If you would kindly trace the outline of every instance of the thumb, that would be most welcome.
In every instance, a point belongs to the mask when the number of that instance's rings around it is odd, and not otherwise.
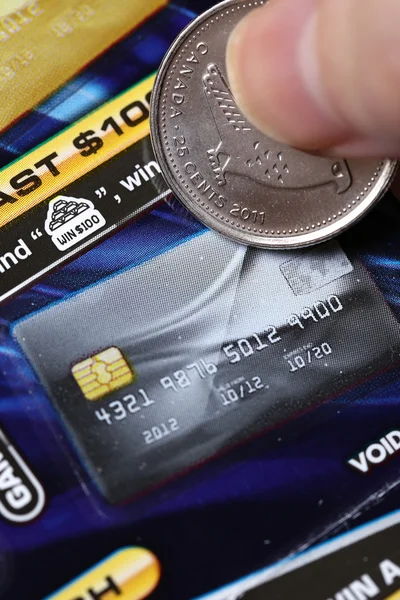
[[[290,145],[312,151],[322,150],[345,156],[377,156],[400,157],[400,0],[394,0],[281,0],[271,0],[263,6],[249,13],[233,32],[229,41],[227,55],[227,68],[232,90],[240,107],[250,120],[267,135]]]

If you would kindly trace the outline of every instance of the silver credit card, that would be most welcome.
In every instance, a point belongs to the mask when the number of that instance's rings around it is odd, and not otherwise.
[[[360,260],[349,258],[334,242],[315,249],[296,252],[270,252],[241,246],[209,231],[142,264],[114,276],[17,323],[13,333],[49,391],[50,397],[73,439],[87,468],[109,501],[118,502],[187,470],[233,445],[297,415],[345,391],[349,386],[397,362],[400,345],[400,327]]]

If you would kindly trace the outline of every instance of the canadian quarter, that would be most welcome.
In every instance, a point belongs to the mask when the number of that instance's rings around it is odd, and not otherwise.
[[[397,162],[387,159],[332,159],[308,154],[276,142],[259,132],[240,112],[227,82],[225,55],[229,34],[244,15],[255,7],[263,5],[267,0],[255,2],[228,0],[216,6],[193,21],[181,34],[171,47],[160,68],[152,95],[151,110],[151,130],[153,147],[166,181],[178,198],[203,223],[238,242],[266,248],[296,248],[319,243],[335,236],[359,220],[381,197],[389,186],[397,167]]]

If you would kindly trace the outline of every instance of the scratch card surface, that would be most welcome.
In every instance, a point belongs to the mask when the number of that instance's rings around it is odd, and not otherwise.
[[[357,380],[396,360],[400,339],[399,327],[378,291],[357,260],[350,262],[336,242],[316,250],[294,253],[288,266],[288,255],[241,247],[212,233],[205,233],[134,269],[130,269],[18,323],[13,331],[48,389],[56,407],[100,488],[111,502],[117,502],[168,479],[231,446],[338,394]],[[299,274],[307,284],[300,286]]]

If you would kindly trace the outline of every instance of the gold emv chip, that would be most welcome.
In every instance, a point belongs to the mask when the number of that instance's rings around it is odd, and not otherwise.
[[[136,373],[130,366],[124,357],[121,351],[116,347],[111,347],[73,366],[72,370],[72,374],[78,384],[86,399],[92,401],[98,400],[112,392],[133,383],[136,378]]]

